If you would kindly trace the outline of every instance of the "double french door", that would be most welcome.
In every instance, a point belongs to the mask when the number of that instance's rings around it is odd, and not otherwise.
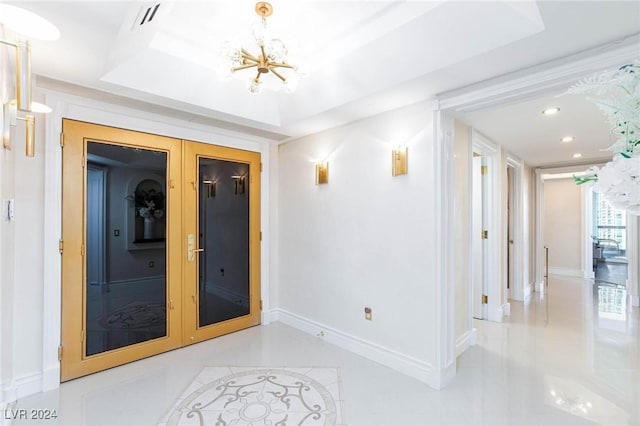
[[[260,157],[257,153],[131,131],[64,119],[63,175],[62,304],[61,380],[64,381],[259,324],[260,318]]]

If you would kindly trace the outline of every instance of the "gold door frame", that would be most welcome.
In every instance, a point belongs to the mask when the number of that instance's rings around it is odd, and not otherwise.
[[[67,119],[63,119],[62,190],[62,308],[61,331],[61,382],[116,366],[259,324],[261,312],[260,299],[260,153],[227,148]],[[86,200],[87,158],[86,151],[88,142],[94,142],[160,151],[167,153],[167,222],[166,249],[167,333],[164,337],[111,350],[86,357],[86,265],[85,258],[86,236]],[[192,301],[197,299],[197,262],[187,262],[186,235],[190,232],[198,235],[197,209],[187,206],[197,206],[197,194],[191,182],[198,182],[197,161],[198,157],[205,157],[245,163],[250,167],[249,233],[250,239],[250,311],[248,315],[198,329],[197,317],[198,305]]]
[[[184,162],[183,190],[185,206],[195,206],[190,210],[185,210],[184,217],[183,255],[185,260],[184,277],[185,289],[183,310],[184,314],[183,344],[187,345],[260,324],[261,315],[260,294],[260,153],[240,150],[195,142],[186,142],[184,146],[183,156]],[[249,164],[249,267],[250,273],[249,277],[250,305],[249,314],[203,327],[199,327],[198,320],[199,292],[198,287],[199,255],[191,262],[187,260],[187,234],[196,236],[196,246],[201,247],[199,239],[199,224],[198,191],[201,186],[199,180],[198,162],[199,158],[207,158]]]

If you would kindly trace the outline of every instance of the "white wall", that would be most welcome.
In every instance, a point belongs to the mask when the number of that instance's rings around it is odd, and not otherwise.
[[[43,307],[42,283],[43,269],[43,233],[45,212],[43,208],[44,191],[43,124],[41,117],[36,117],[36,158],[27,158],[24,153],[24,128],[19,120],[14,130],[11,151],[2,150],[0,171],[2,184],[2,203],[4,211],[8,199],[15,199],[15,221],[8,222],[5,215],[0,221],[2,229],[1,249],[3,262],[0,280],[2,291],[0,311],[2,316],[1,342],[2,352],[2,391],[0,403],[19,397],[15,390],[24,382],[29,382],[40,374],[42,362],[42,348],[43,320],[41,314]]]
[[[13,335],[14,325],[12,320],[14,307],[13,296],[15,284],[14,275],[14,268],[15,222],[9,222],[5,213],[0,218],[0,407],[3,407],[2,403],[7,397],[12,387],[13,375]],[[0,200],[2,211],[6,209],[8,200],[15,197],[15,173],[14,160],[18,147],[14,145],[13,150],[6,150],[0,147]],[[12,75],[4,55],[0,55],[0,82],[2,87],[1,98],[3,104],[9,100],[9,92],[13,91],[13,80],[7,77]]]
[[[420,104],[350,124],[281,145],[279,152],[279,254],[278,315],[300,326],[340,335],[345,345],[356,344],[372,347],[406,365],[412,362],[427,374],[436,358],[436,286],[432,279],[434,264],[433,211],[429,201],[433,195],[432,170],[433,123],[431,106]],[[391,149],[399,144],[407,144],[409,161],[408,175],[391,176]],[[329,161],[329,184],[314,185],[315,161]],[[373,321],[364,320],[364,306],[373,308]]]
[[[544,245],[549,248],[549,273],[577,276],[582,276],[581,245],[582,214],[581,209],[581,188],[570,179],[555,179],[553,180],[545,180],[543,204],[544,208],[543,219],[543,235]]]

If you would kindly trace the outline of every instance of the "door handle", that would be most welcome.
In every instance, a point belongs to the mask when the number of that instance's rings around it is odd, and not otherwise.
[[[195,238],[194,234],[188,234],[187,239],[187,260],[192,263],[195,259],[195,253],[198,252],[204,252],[205,248],[195,248]]]

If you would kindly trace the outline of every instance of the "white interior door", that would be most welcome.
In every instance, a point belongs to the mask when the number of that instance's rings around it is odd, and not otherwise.
[[[483,241],[482,237],[483,225],[483,214],[484,206],[483,197],[482,166],[482,157],[474,155],[472,166],[472,256],[472,295],[473,317],[479,319],[486,319],[482,297],[484,293],[484,280],[485,272],[483,266]]]
[[[514,168],[509,166],[507,169],[507,221],[507,254],[508,258],[507,263],[507,295],[508,299],[512,298],[514,290],[513,288],[516,283],[515,280],[515,263],[514,238],[514,226],[515,222],[514,217],[514,212],[515,200],[513,187],[514,181]]]

